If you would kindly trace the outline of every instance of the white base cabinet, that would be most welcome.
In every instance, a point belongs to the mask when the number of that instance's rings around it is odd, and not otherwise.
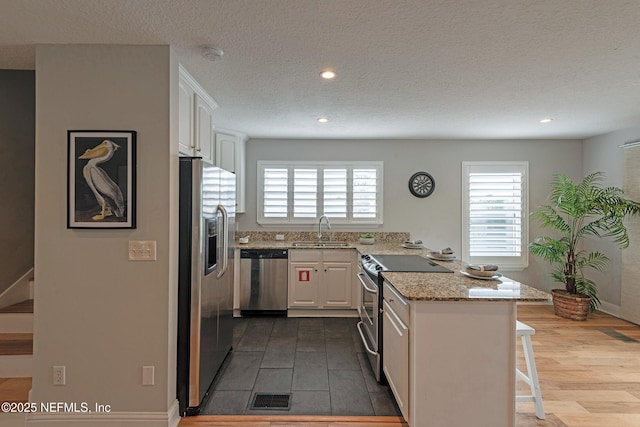
[[[383,291],[383,348],[383,371],[405,420],[409,421],[409,315],[409,304],[395,292],[391,286],[385,283]]]
[[[394,288],[385,282],[383,326],[383,369],[399,406],[410,427],[438,426],[443,427],[471,426],[478,427],[514,427],[515,421],[516,303],[511,301],[409,301],[405,308],[387,299],[387,287]]]
[[[352,308],[353,280],[353,269],[355,252],[351,250],[313,250],[300,249],[289,251],[289,308]]]

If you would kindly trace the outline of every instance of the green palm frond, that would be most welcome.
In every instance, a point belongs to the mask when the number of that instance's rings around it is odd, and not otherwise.
[[[551,275],[555,281],[567,283],[567,280],[575,279],[576,291],[592,297],[592,310],[596,309],[600,302],[597,297],[597,287],[594,282],[584,277],[583,271],[590,269],[598,271],[605,271],[609,260],[604,254],[597,252],[587,253],[579,250],[586,237],[603,238],[611,238],[621,250],[629,246],[629,237],[623,221],[626,217],[640,215],[640,203],[624,198],[623,190],[616,187],[603,187],[602,182],[605,176],[603,172],[596,172],[586,176],[581,182],[574,184],[568,176],[563,174],[555,174],[552,179],[549,203],[541,206],[531,213],[531,217],[539,222],[542,227],[556,230],[558,237],[545,236],[537,238],[528,246],[531,253],[548,261],[554,266]]]

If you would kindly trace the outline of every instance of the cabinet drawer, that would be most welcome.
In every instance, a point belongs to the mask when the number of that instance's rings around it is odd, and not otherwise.
[[[323,255],[323,261],[340,262],[352,262],[352,257],[355,252],[355,249],[326,249],[322,251]]]
[[[290,249],[289,252],[289,260],[294,262],[299,261],[312,261],[317,262],[321,261],[321,257],[322,255],[321,251],[317,250],[307,249]]]
[[[407,325],[409,325],[409,319],[410,307],[407,301],[397,292],[393,286],[386,282],[384,282],[383,296],[389,305],[397,315],[400,319],[403,322]]]

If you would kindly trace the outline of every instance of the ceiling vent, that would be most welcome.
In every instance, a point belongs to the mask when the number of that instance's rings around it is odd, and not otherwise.
[[[206,59],[210,61],[216,61],[221,59],[223,55],[223,53],[222,49],[209,45],[203,45],[205,46],[201,46],[201,55]]]

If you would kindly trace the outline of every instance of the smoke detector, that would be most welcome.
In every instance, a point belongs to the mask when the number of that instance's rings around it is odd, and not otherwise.
[[[216,61],[221,59],[223,55],[223,53],[222,49],[215,47],[211,45],[203,45],[205,46],[201,46],[201,55],[206,59],[210,61]]]

